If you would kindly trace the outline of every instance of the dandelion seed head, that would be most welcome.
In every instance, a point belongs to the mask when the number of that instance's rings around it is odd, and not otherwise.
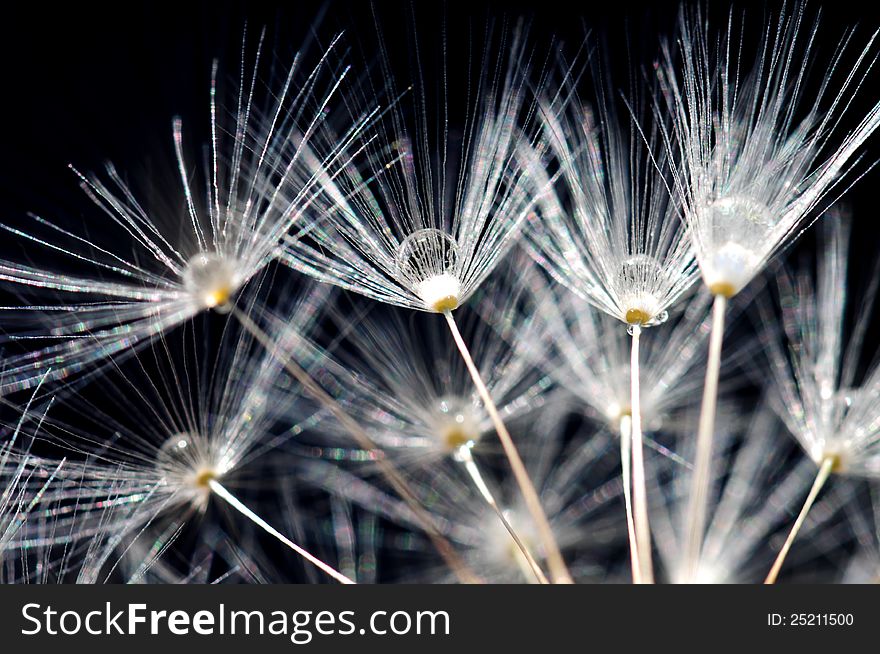
[[[191,294],[193,299],[200,307],[222,311],[229,308],[231,299],[241,283],[235,262],[216,253],[200,252],[189,260],[182,276],[185,289]]]
[[[439,401],[436,416],[436,429],[437,435],[448,450],[454,452],[463,447],[471,447],[480,439],[483,429],[482,425],[483,419],[470,398],[447,396]]]
[[[664,60],[657,69],[661,90],[656,96],[666,103],[671,127],[664,116],[659,124],[665,134],[672,180],[705,283],[714,294],[730,297],[740,292],[758,273],[775,252],[786,247],[825,204],[831,193],[851,174],[862,145],[880,125],[880,104],[875,104],[852,131],[845,131],[854,100],[876,58],[872,36],[850,66],[844,55],[849,56],[853,34],[844,35],[834,55],[821,71],[825,75],[817,94],[808,95],[807,75],[816,64],[813,53],[819,22],[807,28],[803,3],[795,3],[794,11],[782,10],[775,21],[764,23],[762,42],[751,62],[737,44],[746,28],[737,28],[732,16],[726,28],[715,32],[699,7],[682,9],[676,46],[664,44]]]
[[[699,256],[705,282],[712,292],[729,298],[743,289],[759,270],[762,264],[764,246],[773,237],[772,232],[775,222],[769,209],[760,202],[744,196],[731,196],[718,199],[708,203],[701,218],[705,223],[707,233],[701,238],[703,246]]]
[[[54,338],[52,343],[7,359],[6,387],[27,388],[37,383],[48,361],[52,363],[52,379],[62,379],[93,365],[105,365],[111,355],[139,347],[206,310],[227,310],[236,294],[261,275],[280,252],[282,239],[299,223],[319,185],[320,176],[334,173],[336,139],[328,143],[314,128],[334,98],[345,90],[345,68],[338,68],[336,37],[313,66],[305,66],[299,54],[285,70],[271,66],[271,73],[285,71],[277,87],[263,84],[264,34],[259,37],[251,68],[247,34],[242,42],[240,74],[229,103],[217,92],[218,65],[211,77],[210,124],[212,136],[199,173],[188,158],[182,117],[172,121],[172,143],[179,184],[160,187],[170,195],[157,205],[138,199],[145,180],[130,185],[111,163],[103,174],[75,173],[98,218],[95,228],[84,231],[31,214],[26,227],[0,226],[52,256],[44,265],[0,260],[7,281],[19,285],[28,296],[18,307],[24,331]],[[364,125],[353,117],[348,136],[354,140]],[[183,217],[162,209],[183,204],[187,207]]]
[[[671,476],[662,471],[653,478],[652,534],[657,548],[659,562],[671,583],[750,583],[762,579],[778,549],[771,541],[784,533],[790,521],[790,508],[803,499],[815,474],[815,466],[803,456],[791,461],[792,445],[777,437],[780,422],[768,406],[760,404],[748,420],[741,420],[739,410],[729,414],[719,423],[713,455],[709,516],[698,559],[688,559],[681,545],[685,536],[692,466],[681,463],[693,460],[694,444],[691,434],[682,434],[674,446],[681,459],[655,458],[654,470],[666,465]]]
[[[397,274],[425,304],[428,309],[439,312],[453,309],[458,306],[461,289],[461,283],[455,271],[459,260],[459,248],[454,238],[440,229],[427,228],[416,231],[403,240],[398,249],[395,262]]]
[[[692,287],[699,275],[694,251],[663,179],[669,165],[663,156],[651,158],[657,147],[652,135],[646,144],[640,134],[620,118],[601,91],[594,108],[570,99],[578,94],[569,86],[577,75],[567,75],[555,100],[542,102],[543,134],[533,146],[523,144],[518,151],[538,197],[530,231],[526,230],[526,246],[535,258],[553,277],[599,309],[627,325],[652,326],[665,322],[668,310]],[[606,75],[596,71],[597,80]]]
[[[658,285],[664,274],[661,264],[652,256],[645,254],[638,254],[624,260],[621,264],[616,280],[621,300],[621,306],[625,308],[624,321],[630,325],[651,326],[665,322],[669,315],[663,308],[662,299],[649,290],[651,286]]]
[[[605,415],[611,425],[615,425],[619,424],[620,420],[628,416],[631,416],[631,407],[617,402],[611,402],[608,406],[605,412]]]
[[[370,94],[362,113],[371,116],[370,129],[337,151],[346,164],[337,175],[318,174],[319,188],[309,209],[322,217],[301,238],[293,234],[286,239],[283,261],[298,270],[384,303],[425,312],[452,311],[470,299],[514,245],[536,200],[532,185],[516,154],[519,144],[534,137],[536,116],[529,70],[533,55],[521,26],[510,33],[501,30],[502,40],[488,33],[485,54],[460,73],[452,65],[442,76],[450,88],[479,88],[476,94],[444,91],[442,101],[434,103],[419,61],[416,80],[402,89],[392,74],[374,83],[389,94],[386,108],[373,104],[383,98]],[[387,65],[378,67],[384,71],[392,69],[389,55]]]
[[[517,546],[501,522],[496,519],[487,521],[482,548],[485,553],[485,558],[494,566],[500,569],[519,569],[524,571],[524,577],[531,581],[532,576],[529,570],[529,565],[523,553]],[[503,514],[516,533],[523,544],[536,558],[541,559],[540,538],[533,523],[524,507],[503,509]]]
[[[774,407],[804,451],[817,466],[831,458],[834,462],[833,473],[874,478],[880,474],[880,404],[877,391],[880,369],[873,367],[865,373],[860,373],[857,363],[865,358],[863,335],[872,312],[860,310],[873,304],[875,287],[858,300],[860,309],[853,330],[847,334],[845,317],[852,304],[848,300],[849,222],[835,210],[820,222],[819,249],[815,269],[803,267],[793,271],[782,269],[776,275],[782,330],[775,330],[770,317],[779,315],[779,308],[761,305],[767,317],[764,342],[773,375]]]
[[[162,476],[166,484],[177,489],[186,496],[195,507],[204,509],[210,496],[210,481],[221,477],[230,467],[228,458],[212,449],[207,440],[196,434],[181,432],[171,436],[160,447],[157,453],[155,463],[157,470]]]

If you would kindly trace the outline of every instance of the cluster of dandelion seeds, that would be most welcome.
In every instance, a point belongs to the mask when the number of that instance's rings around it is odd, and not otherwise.
[[[70,216],[4,216],[2,226],[14,245],[0,251],[2,362],[0,369],[0,581],[8,583],[382,583],[739,583],[879,580],[880,373],[875,352],[877,269],[865,265],[860,239],[871,220],[837,202],[870,171],[873,133],[880,124],[874,39],[848,29],[828,58],[823,23],[799,0],[766,17],[684,1],[673,31],[628,51],[629,77],[621,76],[606,33],[571,46],[506,16],[463,22],[447,7],[430,35],[415,27],[433,9],[411,6],[392,23],[378,5],[368,10],[373,22],[327,36],[316,23],[310,42],[290,58],[261,31],[245,28],[233,81],[219,59],[206,69],[208,137],[200,160],[186,118],[173,118],[168,150],[174,184],[147,194],[153,183],[108,164],[101,175],[74,171],[92,212],[81,223]]]

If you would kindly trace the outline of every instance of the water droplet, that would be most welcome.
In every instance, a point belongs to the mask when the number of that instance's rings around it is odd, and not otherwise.
[[[177,433],[168,438],[160,447],[156,457],[157,465],[162,468],[172,468],[190,465],[195,454],[194,449],[191,445],[192,439],[192,435],[185,433]]]
[[[637,254],[621,261],[617,275],[618,288],[622,291],[634,288],[642,288],[646,286],[655,286],[659,280],[663,278],[664,272],[660,262],[655,258],[646,254]]]
[[[458,264],[459,254],[459,248],[454,238],[442,230],[431,228],[415,231],[402,241],[398,249],[395,262],[397,274],[413,283],[421,282],[431,277],[447,273],[452,273]]]
[[[777,218],[764,204],[746,196],[733,195],[716,199],[708,204],[708,210],[713,229],[730,229],[736,231],[737,227],[744,228],[748,223],[764,227],[771,227],[777,222]]]
[[[449,235],[438,229],[430,228],[417,231],[406,238],[399,247],[396,258],[396,272],[399,280],[408,286],[424,303],[427,309],[439,312],[455,309],[458,305],[461,291],[461,283],[458,276],[459,250],[456,241]]]

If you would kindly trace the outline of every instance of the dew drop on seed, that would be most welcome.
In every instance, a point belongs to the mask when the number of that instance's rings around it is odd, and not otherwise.
[[[459,251],[457,243],[451,236],[439,229],[430,228],[417,231],[406,238],[399,247],[396,258],[396,273],[399,280],[408,286],[424,303],[426,308],[433,311],[443,312],[455,309],[459,303],[461,288],[461,283],[456,270],[459,263]]]
[[[626,323],[633,325],[649,326],[658,324],[658,317],[661,312],[661,302],[658,296],[663,286],[665,273],[661,264],[656,258],[646,254],[636,254],[620,262],[615,280],[617,301],[622,307],[622,317]]]
[[[413,283],[417,283],[437,275],[452,273],[458,264],[459,249],[455,239],[444,231],[434,228],[426,228],[413,233],[403,240],[398,249],[395,262],[397,274]]]
[[[714,229],[730,229],[736,231],[737,228],[742,229],[743,223],[750,224],[767,228],[772,227],[776,221],[775,217],[766,205],[751,198],[744,196],[733,195],[713,200],[708,206],[710,220]]]
[[[194,455],[193,449],[193,440],[191,435],[186,433],[177,433],[168,438],[160,447],[156,457],[157,465],[161,468],[176,468],[182,466],[186,466],[192,459]]]
[[[658,259],[646,254],[636,254],[624,260],[620,263],[617,275],[617,283],[620,290],[636,287],[653,286],[663,275],[663,269]]]

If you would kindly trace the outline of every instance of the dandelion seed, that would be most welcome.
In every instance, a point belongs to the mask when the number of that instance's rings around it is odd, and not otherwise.
[[[324,109],[337,94],[345,76],[332,61],[337,48],[336,39],[311,70],[305,69],[302,54],[296,57],[279,87],[262,99],[256,83],[264,44],[260,35],[251,76],[246,75],[246,41],[242,47],[242,73],[229,125],[217,107],[217,64],[212,72],[210,160],[204,173],[205,201],[201,204],[184,153],[182,120],[173,122],[174,147],[183,195],[167,204],[173,209],[153,210],[143,205],[113,166],[108,164],[105,179],[76,172],[86,193],[106,222],[97,229],[80,233],[35,215],[30,229],[4,228],[28,244],[62,259],[65,268],[40,267],[0,260],[0,279],[19,287],[27,296],[40,297],[40,303],[6,308],[10,318],[26,326],[11,337],[41,346],[7,360],[6,391],[32,387],[50,365],[52,379],[60,379],[148,341],[208,309],[228,310],[238,292],[279,254],[281,237],[299,220],[317,186],[318,175],[304,152],[318,161],[322,171],[333,168],[345,143],[325,144],[315,135]],[[362,124],[355,121],[350,133],[353,139]]]
[[[791,506],[802,499],[810,483],[810,464],[801,458],[793,466],[790,461],[791,447],[775,435],[780,427],[778,419],[767,406],[759,406],[754,415],[747,419],[737,419],[735,411],[722,423],[712,467],[711,498],[707,526],[698,561],[687,560],[688,550],[682,547],[687,535],[688,505],[692,471],[669,459],[665,460],[667,471],[659,474],[653,494],[659,499],[653,507],[652,526],[661,563],[668,580],[673,583],[753,583],[760,578],[773,554],[769,544],[772,537],[783,530],[790,515]],[[678,453],[687,460],[692,460],[695,444],[692,438],[681,437]]]
[[[783,339],[769,331],[763,334],[774,380],[775,406],[791,433],[819,469],[813,489],[768,579],[774,581],[797,532],[830,474],[874,478],[880,474],[880,375],[875,365],[859,383],[857,375],[865,331],[877,285],[875,280],[858,305],[858,321],[847,344],[844,338],[844,319],[848,308],[847,287],[849,224],[839,211],[832,211],[820,224],[821,240],[815,278],[805,268],[794,275],[782,271],[776,276],[782,310]],[[765,305],[764,315],[768,320],[772,315]]]
[[[515,339],[521,331],[529,342],[547,345],[534,353],[534,362],[582,405],[591,416],[622,437],[621,454],[625,479],[629,480],[629,438],[632,433],[631,338],[618,319],[598,310],[585,300],[561,287],[550,284],[544,275],[529,268],[525,262],[513,261],[509,275],[524,289],[528,308],[523,312],[529,324],[508,330]],[[669,339],[655,346],[649,341],[642,374],[644,392],[640,394],[640,415],[646,431],[656,431],[673,417],[674,411],[690,401],[693,391],[699,388],[695,367],[703,360],[698,347],[704,341],[705,303],[696,303],[683,317],[674,319]],[[483,313],[487,320],[494,321],[496,309],[489,305]],[[629,508],[629,484],[625,485],[625,499]],[[630,551],[636,557],[638,548],[634,539]],[[649,446],[660,447],[656,442],[648,438]],[[639,578],[641,567],[637,564],[635,575]]]
[[[421,467],[435,465],[438,460],[451,459],[464,467],[487,503],[495,509],[497,504],[476,463],[472,450],[485,446],[485,436],[495,428],[473,388],[470,375],[457,353],[451,352],[435,322],[421,321],[409,328],[398,313],[392,313],[383,320],[372,315],[349,329],[336,362],[326,362],[334,378],[333,391],[346,410],[388,456],[404,465]],[[550,385],[546,377],[518,352],[496,336],[486,323],[470,320],[466,328],[477,348],[479,369],[507,422],[521,417],[543,405]],[[539,578],[544,576],[499,509],[498,517],[508,529]],[[321,428],[322,436],[333,432],[335,426],[331,423]],[[351,312],[344,312],[337,320],[347,324]]]
[[[100,393],[100,406],[87,400],[86,389],[80,391],[70,408],[79,412],[75,425],[48,416],[40,425],[41,438],[71,452],[71,459],[57,475],[64,483],[46,493],[43,501],[62,503],[56,524],[80,538],[97,535],[107,540],[105,554],[129,545],[165,518],[184,519],[204,513],[211,498],[220,498],[255,524],[342,583],[352,582],[279,533],[226,488],[249,462],[274,443],[270,436],[274,416],[269,398],[282,370],[274,355],[264,351],[261,344],[246,333],[224,332],[214,357],[202,352],[174,352],[165,341],[127,361],[132,366],[104,375],[95,391]],[[296,327],[306,332],[326,291],[322,289],[296,297],[292,312]],[[26,529],[17,536],[20,546],[30,542],[35,536]],[[198,370],[211,371],[208,380],[195,375]],[[118,561],[111,565],[108,576],[114,571]]]
[[[552,544],[548,524],[512,440],[472,360],[452,313],[475,292],[513,245],[533,202],[525,170],[517,163],[517,145],[525,137],[520,124],[531,120],[532,109],[528,104],[530,55],[522,27],[510,34],[502,33],[494,56],[495,35],[488,29],[486,47],[474,79],[462,80],[476,86],[466,99],[463,134],[460,145],[452,141],[445,60],[437,131],[430,127],[426,85],[420,65],[416,66],[418,76],[407,99],[413,102],[412,111],[402,110],[403,94],[398,94],[385,49],[381,44],[383,83],[395,101],[391,109],[377,118],[375,126],[386,137],[378,140],[380,150],[365,145],[352,155],[352,163],[338,175],[325,175],[312,209],[323,218],[319,223],[288,237],[285,260],[293,267],[322,280],[385,303],[443,315],[488,412],[548,548],[554,577],[566,582],[565,564]],[[359,154],[366,162],[361,166],[355,160]],[[377,22],[377,32],[382,43],[381,29]]]
[[[851,132],[843,132],[844,118],[849,119],[851,102],[873,65],[874,34],[849,67],[846,62],[854,32],[846,33],[814,92],[808,84],[807,73],[819,24],[803,30],[804,4],[797,3],[790,15],[783,9],[775,23],[766,23],[757,55],[751,67],[737,45],[746,25],[737,34],[732,10],[727,28],[716,38],[698,9],[680,13],[678,49],[665,44],[658,73],[665,110],[670,114],[673,127],[662,132],[667,147],[674,190],[679,197],[704,282],[715,297],[712,332],[694,480],[689,560],[696,560],[704,526],[719,366],[726,302],[743,289],[777,250],[786,246],[852,171],[857,151],[880,124],[880,104],[875,105]]]
[[[411,316],[408,320],[398,312],[373,312],[351,326],[350,315],[361,313],[356,309],[337,311],[334,319],[346,333],[323,364],[330,378],[325,383],[349,414],[362,425],[382,451],[405,467],[431,466],[453,455],[463,446],[479,452],[491,446],[485,437],[495,429],[473,387],[470,375],[457,352],[451,352],[443,332],[434,321]],[[498,337],[492,327],[470,313],[462,326],[475,348],[479,370],[506,420],[520,422],[547,402],[552,386],[546,374],[536,369],[531,357]],[[346,444],[349,436],[338,424],[328,421],[319,430],[321,441]]]
[[[633,579],[650,583],[652,576],[640,409],[639,350],[642,329],[666,322],[669,310],[693,285],[698,275],[694,254],[663,177],[666,166],[663,155],[654,158],[658,139],[657,128],[651,128],[647,148],[642,133],[631,121],[628,130],[616,114],[610,94],[599,86],[595,112],[579,100],[575,86],[576,72],[569,66],[555,96],[541,102],[542,138],[534,150],[522,144],[519,155],[525,160],[538,197],[536,216],[528,241],[536,259],[552,276],[599,309],[623,322],[632,338],[629,414],[631,439],[621,439],[621,446],[632,450],[636,530],[632,549],[639,562]],[[622,462],[630,461],[630,452],[621,450]],[[555,182],[546,168],[558,169]]]
[[[355,161],[337,176],[325,175],[312,211],[326,219],[300,235],[294,231],[288,239],[286,261],[292,266],[327,281],[384,303],[422,311],[442,313],[465,303],[514,244],[533,201],[525,175],[516,158],[516,148],[523,136],[517,125],[530,108],[527,102],[530,56],[523,28],[496,37],[489,29],[485,51],[473,64],[478,72],[476,87],[467,96],[464,132],[459,143],[452,133],[453,112],[444,86],[439,99],[442,130],[436,133],[430,124],[429,86],[419,66],[415,83],[401,94],[383,59],[383,84],[393,104],[374,124],[380,136],[352,151]],[[444,62],[444,81],[458,80],[447,74]]]
[[[418,518],[423,529],[427,532],[438,551],[462,581],[479,581],[463,564],[459,558],[439,532],[430,517],[420,506],[410,490],[406,481],[384,457],[362,426],[348,414],[342,406],[332,397],[296,359],[290,357],[284,345],[289,340],[292,348],[303,349],[314,360],[321,357],[320,351],[302,337],[296,329],[286,329],[287,322],[270,315],[263,318],[269,318],[280,331],[279,336],[282,340],[276,340],[247,315],[237,308],[233,308],[233,313],[245,330],[255,338],[265,349],[303,388],[306,394],[318,402],[355,439],[359,446],[371,454],[376,454],[374,460],[382,473],[391,485]]]
[[[578,579],[583,581],[598,576],[597,557],[620,539],[619,522],[610,517],[610,508],[620,495],[620,484],[614,473],[616,463],[608,454],[614,447],[608,435],[580,431],[570,441],[564,406],[548,405],[534,424],[531,436],[520,441],[530,475],[537,483],[557,541],[564,550]],[[535,582],[534,573],[507,531],[471,484],[465,484],[459,467],[433,467],[422,470],[413,487],[435,513],[447,536],[463,549],[465,561],[491,583]],[[406,526],[412,524],[412,517],[407,509],[372,485],[338,468],[315,466],[306,474],[312,483],[371,511],[390,521]],[[547,557],[540,536],[512,478],[499,485],[487,479],[506,519],[540,563]],[[430,566],[409,581],[449,582],[448,571]],[[425,545],[407,544],[413,554]]]
[[[629,326],[650,327],[666,321],[669,310],[693,285],[699,274],[691,245],[662,176],[669,169],[658,143],[657,127],[652,129],[647,146],[641,131],[631,121],[627,130],[604,91],[599,93],[596,112],[578,100],[570,69],[556,96],[541,103],[542,132],[540,142],[533,148],[522,142],[518,151],[538,197],[535,214],[526,241],[534,257],[554,278],[599,309]],[[559,170],[552,176],[547,170]]]

